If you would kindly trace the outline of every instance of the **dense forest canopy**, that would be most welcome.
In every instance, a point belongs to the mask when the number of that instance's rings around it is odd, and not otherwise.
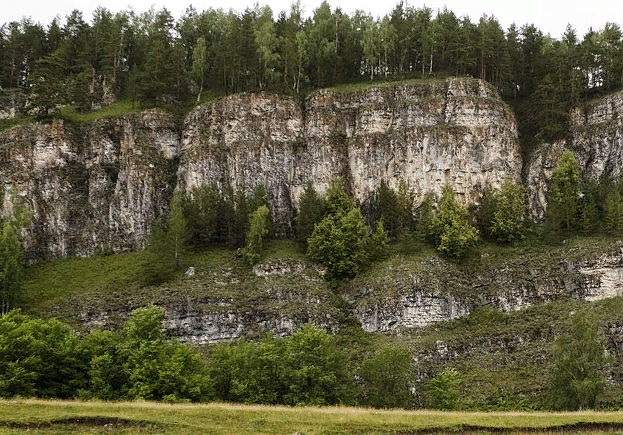
[[[324,2],[305,19],[298,0],[287,10],[274,15],[270,7],[255,5],[240,13],[218,9],[199,11],[190,6],[177,21],[167,9],[137,13],[130,9],[115,14],[103,7],[97,8],[90,19],[77,10],[46,25],[25,18],[18,22],[4,23],[0,29],[0,85],[4,90],[19,88],[34,91],[36,105],[45,109],[60,104],[74,104],[78,109],[87,110],[105,93],[149,104],[201,100],[201,93],[221,94],[261,90],[296,93],[343,83],[379,79],[388,80],[435,75],[470,76],[488,80],[516,110],[523,136],[556,139],[565,137],[569,109],[597,95],[619,89],[623,83],[623,51],[621,27],[609,22],[600,30],[590,29],[582,38],[570,24],[559,40],[545,34],[532,24],[512,25],[505,30],[494,16],[485,14],[475,21],[466,16],[460,17],[446,8],[435,11],[425,6],[417,7],[400,2],[384,17],[376,18],[360,10],[348,15]]]

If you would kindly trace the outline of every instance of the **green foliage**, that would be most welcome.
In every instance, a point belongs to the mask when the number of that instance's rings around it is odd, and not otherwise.
[[[347,401],[352,381],[346,368],[346,355],[337,349],[335,339],[324,330],[308,324],[289,338],[285,347],[284,362],[284,377],[287,387],[287,391],[283,398],[285,404],[294,405],[304,404],[311,405],[330,405],[339,404]]]
[[[381,260],[387,257],[389,251],[388,242],[388,235],[384,228],[384,223],[383,218],[377,222],[375,231],[369,239],[370,243],[370,247],[368,249],[369,255],[371,260],[376,261]]]
[[[380,408],[412,408],[412,395],[410,390],[412,377],[411,366],[411,353],[408,348],[391,346],[380,350],[374,357],[363,362],[359,371],[359,375],[362,381],[361,403],[365,406]]]
[[[121,332],[95,331],[79,338],[68,326],[56,320],[45,320],[30,318],[15,310],[0,317],[0,397],[10,397],[15,395],[64,398],[79,397],[109,400],[124,399],[148,399],[172,401],[192,400],[197,401],[206,400],[212,397],[212,384],[204,364],[199,355],[189,347],[175,342],[166,343],[163,331],[164,310],[152,305],[134,311],[128,322]]]
[[[428,406],[434,409],[447,410],[455,410],[459,409],[460,401],[460,389],[462,381],[457,370],[453,368],[446,368],[434,378],[428,382],[428,395],[427,400]]]
[[[454,192],[450,186],[446,185],[443,190],[438,212],[433,219],[431,229],[431,233],[435,238],[437,250],[444,254],[454,258],[459,258],[463,257],[478,239],[478,230],[471,226],[466,208],[459,203],[455,196]]]
[[[207,185],[203,184],[193,189],[184,199],[184,215],[187,219],[190,233],[190,240],[194,245],[201,246],[209,246],[210,244],[219,240],[220,219],[219,213],[222,209],[223,205],[223,198],[218,188],[215,184]]]
[[[491,223],[490,233],[496,237],[500,242],[507,243],[512,243],[522,240],[525,236],[525,217],[527,209],[524,191],[522,187],[513,183],[512,179],[507,178],[503,183],[495,205],[495,209]]]
[[[170,241],[168,232],[166,227],[162,220],[158,220],[153,225],[147,241],[147,245],[141,263],[141,267],[140,278],[143,285],[157,285],[169,281],[175,276],[176,268],[176,260],[173,247]]]
[[[312,235],[308,240],[307,254],[310,259],[318,262],[327,267],[327,278],[336,279],[357,275],[368,259],[368,229],[365,224],[362,214],[358,208],[353,208],[345,214],[330,215],[317,224]]]
[[[436,212],[435,204],[436,200],[435,195],[431,192],[426,193],[422,202],[416,211],[416,227],[415,234],[416,238],[422,242],[427,241],[433,241],[432,228],[433,230],[433,222]]]
[[[306,325],[287,339],[278,339],[268,333],[260,342],[240,340],[233,344],[220,344],[214,347],[210,355],[210,373],[217,397],[223,400],[250,403],[301,405],[304,404],[315,405],[343,403],[348,400],[352,386],[352,380],[346,368],[346,355],[337,349],[334,338],[323,330],[310,325]]]
[[[606,205],[605,229],[608,234],[615,236],[621,236],[623,233],[623,196],[619,187],[620,186],[616,186],[608,193]]]
[[[597,206],[599,199],[599,187],[595,182],[591,181],[583,185],[583,194],[579,204],[580,215],[578,223],[579,230],[583,235],[587,236],[595,234],[599,228],[600,220],[600,214]]]
[[[67,398],[83,384],[73,353],[77,337],[71,331],[69,327],[56,320],[45,321],[40,319],[33,319],[16,310],[0,316],[0,397],[10,397],[14,395]]]
[[[185,245],[191,234],[188,229],[188,223],[184,214],[183,194],[177,190],[175,190],[169,208],[166,224],[162,220],[158,220],[153,226],[147,242],[146,252],[143,261],[142,281],[144,285],[154,285],[171,280],[183,264],[187,251]]]
[[[268,222],[270,212],[267,206],[262,205],[250,214],[250,228],[246,236],[246,245],[242,251],[242,254],[247,262],[252,266],[256,264],[260,261],[266,237],[269,235]]]
[[[299,203],[299,208],[295,218],[296,238],[299,242],[307,247],[307,240],[313,233],[315,225],[327,216],[327,205],[325,200],[318,195],[310,182],[308,182]]]
[[[476,212],[476,225],[479,232],[483,237],[492,237],[491,231],[493,224],[494,215],[498,205],[498,199],[499,191],[487,183],[484,189],[480,202],[480,206]]]
[[[124,396],[130,399],[163,400],[174,402],[185,400],[199,401],[208,398],[211,393],[211,382],[206,370],[198,354],[188,347],[177,343],[166,345],[163,326],[164,310],[153,305],[133,311],[132,316],[122,331],[122,339],[118,351],[123,361],[122,372],[128,375],[127,383],[122,390]]]
[[[15,302],[19,295],[24,277],[24,268],[22,262],[22,246],[18,236],[20,230],[29,226],[32,219],[32,213],[28,210],[16,200],[16,193],[14,189],[10,189],[9,193],[11,197],[11,214],[2,227],[0,235],[0,314],[4,314],[14,307]]]
[[[546,213],[546,221],[545,225],[548,238],[554,241],[561,237],[564,229],[565,233],[568,237],[576,222],[576,218],[580,188],[580,175],[576,159],[571,151],[565,150],[558,161],[557,165],[552,174],[552,178],[548,194],[548,207]]]
[[[0,235],[0,314],[6,313],[14,306],[15,300],[19,293],[24,276],[22,261],[22,249],[21,244],[13,227],[10,223],[5,223],[2,227],[2,232]]]
[[[346,214],[356,207],[354,201],[346,192],[344,186],[344,182],[340,177],[339,179],[334,180],[326,193],[326,197],[329,213],[334,216],[342,215]]]
[[[555,409],[566,410],[579,410],[595,408],[597,398],[603,391],[605,386],[604,367],[609,360],[604,353],[605,343],[599,332],[595,316],[589,310],[585,309],[573,314],[570,332],[560,335],[556,340],[554,350],[555,360],[550,373],[550,396],[551,404]]]
[[[275,338],[272,334],[267,334],[264,339],[257,343],[244,340],[240,340],[233,344],[219,344],[212,349],[210,356],[210,375],[214,381],[215,394],[222,400],[244,403],[275,404],[283,403],[283,395],[286,390],[283,379],[283,358],[286,341]]]
[[[167,236],[172,247],[173,253],[175,260],[175,268],[179,270],[185,251],[185,244],[189,237],[188,226],[183,207],[183,195],[179,190],[175,190],[169,207],[169,212],[167,220],[168,227]]]

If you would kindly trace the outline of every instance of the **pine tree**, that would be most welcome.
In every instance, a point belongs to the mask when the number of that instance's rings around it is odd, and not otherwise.
[[[607,233],[614,236],[619,236],[623,235],[623,195],[621,195],[620,186],[614,186],[611,190],[607,197],[605,227]]]
[[[431,227],[431,232],[435,239],[437,250],[444,254],[456,258],[462,258],[478,239],[478,230],[470,225],[468,213],[465,207],[458,202],[451,186],[446,185],[443,190],[438,213],[434,216]]]
[[[184,217],[183,194],[179,190],[175,190],[170,204],[168,217],[167,221],[168,225],[167,237],[172,246],[174,258],[175,258],[175,268],[179,269],[186,250],[185,245],[189,237],[188,225],[185,215]]]
[[[327,203],[323,198],[319,197],[317,193],[310,182],[308,182],[299,203],[298,213],[295,219],[296,237],[300,243],[306,246],[308,238],[312,235],[315,225],[327,216]]]
[[[557,167],[553,171],[548,197],[548,207],[546,213],[546,236],[551,240],[557,240],[560,236],[563,228],[568,238],[576,221],[576,216],[578,204],[580,181],[580,174],[575,157],[571,151],[565,150],[558,161]]]

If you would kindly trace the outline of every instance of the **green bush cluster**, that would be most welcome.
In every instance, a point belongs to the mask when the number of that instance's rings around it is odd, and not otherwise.
[[[117,332],[101,330],[82,335],[75,334],[69,326],[57,320],[45,320],[29,317],[14,309],[0,318],[0,397],[31,396],[46,398],[72,398],[110,400],[153,400],[173,402],[218,400],[245,403],[300,405],[364,404],[379,407],[411,407],[411,356],[407,349],[388,347],[356,367],[337,343],[335,338],[322,329],[307,324],[288,338],[281,339],[269,334],[255,343],[244,339],[212,346],[207,357],[202,359],[196,350],[179,342],[166,340],[163,327],[164,310],[153,305],[134,310],[125,326]]]
[[[326,195],[326,214],[316,216],[319,221],[314,223],[314,230],[307,240],[307,254],[310,259],[324,265],[327,269],[327,278],[332,279],[337,279],[354,276],[360,272],[366,264],[375,259],[383,257],[387,250],[387,236],[382,223],[378,223],[374,232],[366,225],[361,211],[345,191],[342,179],[338,179],[333,182]],[[313,197],[318,196],[309,189],[305,192]],[[310,224],[306,221],[306,227]]]
[[[164,310],[154,306],[136,309],[124,328],[118,332],[104,331],[95,331],[80,337],[66,325],[57,320],[45,320],[28,317],[16,309],[0,317],[0,397],[10,397],[15,395],[51,398],[96,398],[104,400],[135,399],[156,400],[176,402],[210,400],[213,396],[213,388],[206,366],[197,352],[190,347],[179,343],[166,341],[163,328]]]

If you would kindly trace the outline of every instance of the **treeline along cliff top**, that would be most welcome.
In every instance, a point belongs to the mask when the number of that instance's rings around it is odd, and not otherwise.
[[[130,9],[115,13],[103,7],[97,8],[90,19],[77,10],[48,24],[35,23],[29,18],[4,24],[0,29],[0,87],[4,90],[20,89],[32,97],[30,104],[42,115],[61,105],[71,105],[81,112],[122,99],[147,106],[186,103],[224,94],[263,90],[303,94],[312,89],[356,82],[450,75],[480,78],[491,82],[517,112],[521,136],[528,142],[533,138],[558,139],[566,137],[569,110],[594,97],[620,88],[623,82],[623,60],[622,33],[619,24],[606,23],[603,28],[579,36],[570,24],[560,39],[545,34],[532,24],[513,24],[505,30],[494,16],[485,14],[475,21],[446,9],[435,11],[425,6],[417,7],[400,2],[386,16],[376,19],[361,9],[350,15],[324,2],[305,19],[300,2],[294,2],[288,10],[274,15],[270,7],[256,5],[241,12],[212,9],[199,11],[190,6],[177,21],[167,9],[137,12]]]

